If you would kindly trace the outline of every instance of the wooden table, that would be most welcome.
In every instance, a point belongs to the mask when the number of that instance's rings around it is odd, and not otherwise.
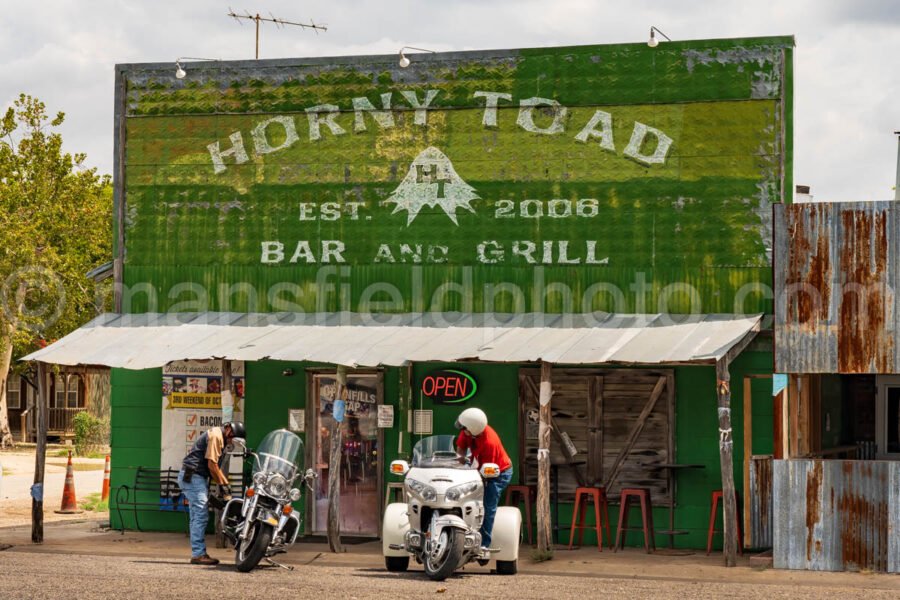
[[[706,467],[702,464],[661,463],[647,463],[640,465],[650,470],[657,469],[666,469],[670,493],[669,516],[669,529],[659,532],[670,537],[669,549],[674,548],[674,537],[677,535],[684,535],[689,532],[686,530],[676,530],[674,526],[674,518],[676,491],[675,473],[679,470],[686,469],[701,469]]]

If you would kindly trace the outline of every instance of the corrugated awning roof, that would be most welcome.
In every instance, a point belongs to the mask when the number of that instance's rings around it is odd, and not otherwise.
[[[433,313],[368,315],[352,313],[275,313],[265,314],[215,313],[102,315],[56,342],[21,359],[61,365],[95,365],[131,369],[157,368],[176,360],[222,359],[252,361],[266,359],[317,362],[349,366],[398,366],[412,362],[476,360],[486,362],[528,362],[545,361],[558,364],[659,364],[716,362],[751,331],[758,329],[762,315],[664,315],[591,313],[578,315]]]

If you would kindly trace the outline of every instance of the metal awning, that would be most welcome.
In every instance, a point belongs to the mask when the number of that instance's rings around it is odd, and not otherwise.
[[[760,324],[761,315],[667,315],[591,313],[574,315],[433,313],[372,315],[345,313],[248,313],[104,314],[52,344],[21,359],[61,365],[94,365],[131,369],[157,368],[175,360],[202,359],[307,361],[349,366],[394,366],[427,361],[453,362],[466,360],[515,363],[544,361],[557,364],[649,364],[714,363]]]

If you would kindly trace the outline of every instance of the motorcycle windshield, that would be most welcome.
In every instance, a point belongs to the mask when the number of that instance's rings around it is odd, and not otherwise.
[[[297,435],[285,429],[269,432],[257,447],[253,471],[254,476],[259,470],[268,474],[277,473],[283,476],[290,482],[301,472],[303,464],[303,442]]]
[[[413,449],[411,466],[422,468],[447,468],[466,469],[472,468],[459,462],[455,444],[456,437],[451,435],[437,435],[421,439]]]

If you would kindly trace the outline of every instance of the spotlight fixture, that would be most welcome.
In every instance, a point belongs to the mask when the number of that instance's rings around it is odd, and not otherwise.
[[[405,46],[400,49],[399,54],[400,58],[399,63],[400,68],[407,68],[410,64],[410,59],[404,54],[404,50],[415,50],[424,52],[435,53],[435,51],[427,49]]]
[[[650,31],[650,37],[647,43],[649,47],[654,48],[658,46],[659,40],[655,37],[655,33],[658,33],[668,41],[672,41],[666,34],[654,26],[651,26]]]
[[[187,74],[182,63],[184,61],[190,60],[195,61],[218,61],[219,59],[206,58],[186,57],[179,57],[175,62],[176,69],[175,74],[176,79],[184,79]]]

